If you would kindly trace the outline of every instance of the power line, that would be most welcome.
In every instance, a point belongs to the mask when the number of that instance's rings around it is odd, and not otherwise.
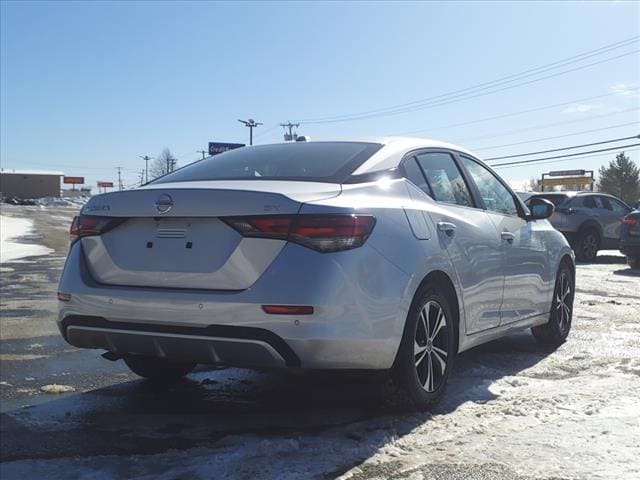
[[[267,134],[271,132],[280,126],[280,124],[275,124],[260,133],[256,135],[255,135],[254,139],[256,140],[263,137]]]
[[[498,115],[489,117],[442,126],[426,128],[394,134],[399,136],[408,135],[429,131],[446,129],[451,128],[476,124],[523,114],[531,113],[548,109],[560,107],[582,102],[594,100],[619,94],[616,92],[612,92],[610,93],[576,99],[569,101],[523,110]],[[634,87],[628,90],[631,91],[635,91],[640,89],[640,87]]]
[[[497,160],[514,158],[526,156],[535,155],[568,150],[598,145],[636,139],[640,139],[640,135],[633,136],[625,137],[620,138],[579,145],[546,150],[526,153],[505,156],[489,158],[485,159],[485,161],[490,161]]]
[[[476,136],[453,140],[452,143],[465,142],[472,140],[479,140],[504,136],[531,131],[529,130],[543,129],[557,126],[583,122],[608,117],[640,110],[640,106],[613,112],[576,119],[558,122],[527,127],[503,132],[496,134]]]
[[[430,107],[443,105],[497,92],[579,70],[617,59],[638,52],[636,50],[612,57],[539,78],[498,89],[494,87],[520,81],[525,78],[538,75],[545,72],[573,64],[604,53],[629,46],[638,41],[639,36],[635,36],[628,39],[611,44],[580,54],[551,63],[494,80],[446,93],[401,104],[357,113],[298,120],[302,123],[333,123],[398,114]],[[491,89],[496,89],[479,95],[478,92]]]
[[[598,153],[600,154],[588,155],[577,157],[557,160],[541,161],[535,165],[539,165],[553,163],[553,164],[571,161],[600,157],[610,155],[607,153]],[[507,166],[492,166],[492,168],[502,168],[506,169],[515,168],[521,167],[521,165],[511,165]],[[625,149],[624,152],[634,152],[640,150],[640,149],[636,148],[632,148],[630,149]]]
[[[478,151],[502,148],[504,147],[515,146],[530,143],[535,143],[543,141],[569,137],[588,133],[592,133],[607,130],[624,127],[632,125],[636,125],[640,124],[637,120],[633,122],[625,123],[601,128],[579,131],[566,134],[523,141],[507,144],[497,145],[486,147],[473,149],[474,151]]]
[[[631,144],[590,151],[570,154],[566,154],[558,156],[546,157],[538,159],[534,159],[511,162],[507,162],[498,164],[491,165],[492,167],[496,167],[510,165],[514,165],[532,163],[548,160],[560,159],[561,158],[574,157],[587,154],[594,153],[604,152],[632,147],[640,145],[640,143],[634,143],[636,144]]]

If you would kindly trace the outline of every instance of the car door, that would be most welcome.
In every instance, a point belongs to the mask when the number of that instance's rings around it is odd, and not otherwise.
[[[545,245],[543,233],[537,230],[535,222],[523,220],[523,210],[521,204],[517,202],[515,196],[500,178],[478,161],[465,155],[459,155],[460,162],[468,174],[490,218],[498,231],[501,243],[502,261],[505,283],[503,299],[501,306],[501,326],[544,313],[549,311],[549,281],[550,277],[548,254]]]
[[[456,272],[458,282],[461,288],[465,312],[465,333],[472,333],[496,327],[500,324],[500,309],[504,285],[504,277],[501,262],[501,245],[497,231],[486,212],[477,206],[469,188],[452,154],[446,151],[422,151],[404,160],[404,169],[415,184],[436,201],[425,213],[436,229],[440,247],[446,249]]]
[[[622,218],[628,214],[631,210],[630,208],[613,198],[605,196],[599,196],[598,198],[601,202],[603,208],[600,215],[603,231],[604,240],[603,245],[604,248],[612,248],[617,249],[617,244],[620,238]]]

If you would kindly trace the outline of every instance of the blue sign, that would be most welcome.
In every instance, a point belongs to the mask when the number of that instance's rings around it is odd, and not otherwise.
[[[225,152],[234,149],[243,147],[247,146],[245,144],[213,142],[209,142],[209,155],[211,156]]]

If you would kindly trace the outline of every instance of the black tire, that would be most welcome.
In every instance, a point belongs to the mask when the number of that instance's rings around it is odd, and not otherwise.
[[[567,262],[563,262],[558,269],[551,308],[550,317],[547,323],[532,328],[532,334],[541,345],[550,348],[556,348],[565,342],[571,327],[575,289],[573,270]]]
[[[197,363],[187,362],[177,362],[155,357],[136,355],[127,355],[124,360],[129,369],[139,376],[150,380],[156,383],[172,383],[177,381],[192,371],[195,367]]]
[[[575,249],[576,258],[581,261],[587,262],[591,262],[596,258],[600,245],[600,237],[596,229],[592,228],[588,228],[580,232],[576,242]]]
[[[458,320],[454,314],[449,299],[442,289],[427,283],[417,292],[410,308],[398,353],[390,376],[385,395],[388,404],[405,409],[424,410],[437,403],[444,394],[448,378],[453,367],[457,349],[457,328]],[[441,317],[445,324],[439,326]]]
[[[640,256],[627,256],[627,262],[630,267],[634,269],[640,269]]]

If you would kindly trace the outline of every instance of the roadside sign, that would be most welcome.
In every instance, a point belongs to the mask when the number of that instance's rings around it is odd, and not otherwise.
[[[594,183],[594,179],[589,177],[570,177],[568,178],[544,179],[541,183],[542,186],[572,185],[591,185]]]
[[[84,177],[67,176],[63,176],[63,183],[65,184],[80,185],[85,183],[85,181]]]
[[[99,188],[110,188],[114,187],[114,183],[112,182],[106,182],[99,181],[98,180],[97,185]]]
[[[554,177],[561,176],[584,175],[585,175],[586,171],[584,170],[563,170],[561,171],[553,171],[548,173],[547,175],[550,176]]]
[[[247,146],[245,144],[233,143],[209,142],[208,147],[209,155],[211,156],[225,152],[234,149],[243,147]]]

